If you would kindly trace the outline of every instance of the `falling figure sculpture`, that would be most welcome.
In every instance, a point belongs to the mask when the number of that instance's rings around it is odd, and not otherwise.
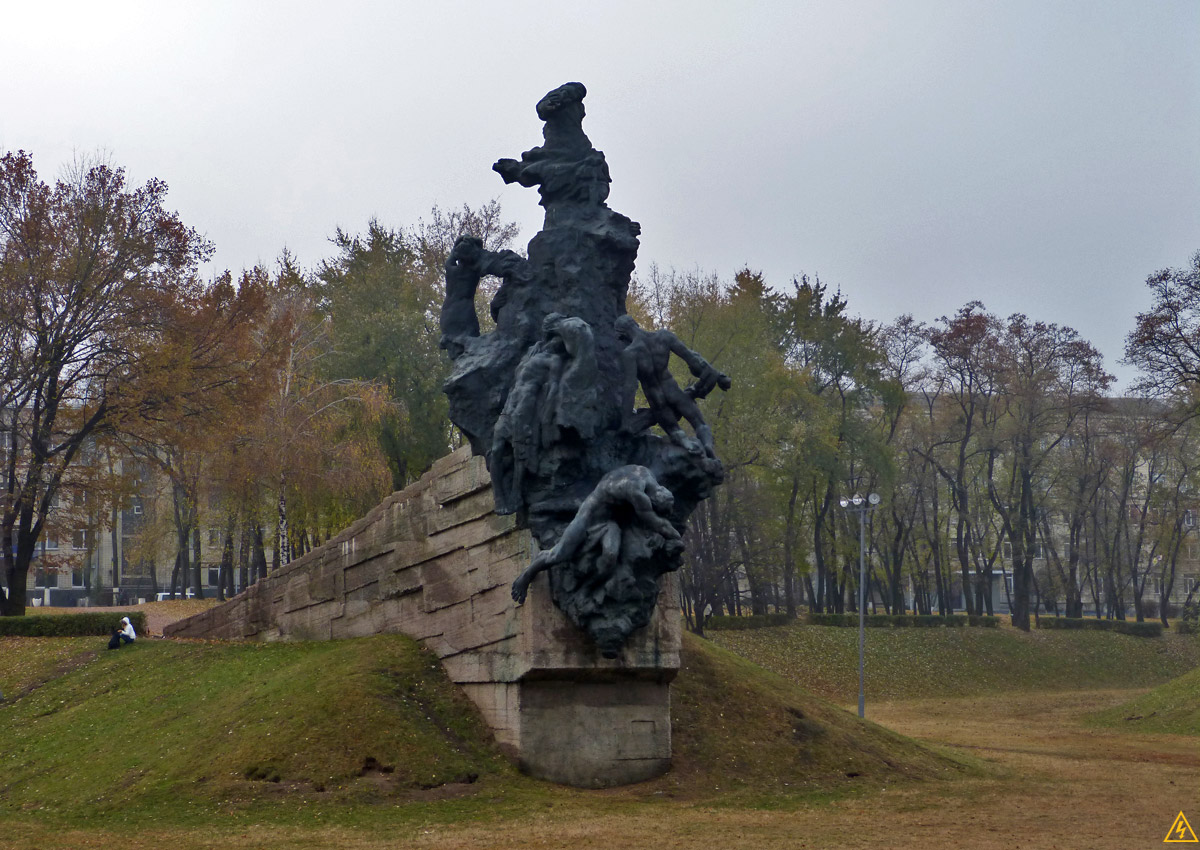
[[[528,260],[511,251],[490,252],[477,237],[460,236],[446,262],[447,293],[441,313],[442,346],[455,362],[445,386],[452,419],[490,470],[497,513],[516,514],[518,525],[529,528],[542,549],[512,586],[513,599],[523,603],[535,577],[547,571],[553,603],[589,635],[604,657],[616,658],[632,633],[649,622],[657,600],[659,576],[680,567],[686,518],[724,477],[711,432],[696,402],[717,387],[728,391],[731,380],[666,330],[644,331],[625,311],[625,299],[637,252],[641,226],[606,206],[611,179],[603,153],[593,148],[582,128],[586,90],[581,83],[568,83],[548,93],[536,107],[544,123],[542,145],[492,166],[505,182],[538,188],[545,214],[544,228],[529,242]],[[489,274],[502,279],[489,307],[496,329],[482,334],[473,303],[480,279]],[[672,352],[686,363],[697,381],[682,390],[668,371]],[[648,410],[633,410],[639,383],[649,404]],[[690,424],[695,436],[685,433],[681,419]],[[656,424],[667,437],[651,432]]]

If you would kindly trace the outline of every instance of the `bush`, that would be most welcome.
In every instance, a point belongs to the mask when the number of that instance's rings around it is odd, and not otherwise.
[[[1000,624],[1000,617],[993,615],[970,615],[968,618],[968,625],[975,627],[998,628]]]
[[[875,628],[895,628],[910,627],[921,628],[974,626],[995,628],[999,626],[999,618],[994,616],[941,615],[919,615],[901,614],[897,615],[873,614],[865,617],[865,626]],[[843,627],[858,627],[858,614],[833,614],[811,613],[806,616],[806,622],[811,625]]]
[[[1038,628],[1047,629],[1088,630],[1109,631],[1141,637],[1158,637],[1162,635],[1163,628],[1160,622],[1142,622],[1107,619],[1052,617],[1043,617],[1038,620]]]
[[[139,637],[148,634],[144,612],[118,612],[91,612],[65,615],[33,615],[0,617],[0,636],[55,637],[78,636],[110,636],[113,630],[119,628],[121,619],[127,615]]]
[[[719,615],[710,617],[704,624],[706,629],[721,630],[738,630],[753,629],[785,625],[792,623],[796,619],[785,614],[777,614],[738,616]]]
[[[1176,630],[1178,634],[1193,635],[1200,633],[1200,604],[1195,601],[1190,601],[1182,606],[1180,618],[1175,625]]]

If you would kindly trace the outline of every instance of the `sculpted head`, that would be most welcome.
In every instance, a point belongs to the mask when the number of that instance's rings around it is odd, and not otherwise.
[[[674,497],[671,491],[659,484],[655,484],[651,488],[648,495],[655,510],[660,516],[669,516],[674,508]]]
[[[614,321],[614,329],[619,339],[627,343],[632,341],[640,328],[636,321],[632,317],[627,314],[623,314]]]
[[[586,95],[586,89],[583,84],[576,82],[569,82],[547,93],[538,103],[536,107],[537,115],[541,120],[546,121],[563,109],[573,106],[577,106],[578,116],[581,120],[584,115],[582,101]]]
[[[548,339],[555,335],[561,322],[567,318],[565,315],[557,312],[550,312],[543,317],[542,326],[542,334],[544,339]]]

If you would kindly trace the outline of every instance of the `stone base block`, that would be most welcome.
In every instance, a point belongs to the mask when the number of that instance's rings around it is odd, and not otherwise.
[[[616,680],[609,682],[527,681],[520,684],[520,767],[534,777],[576,787],[601,788],[647,780],[667,772],[671,763],[669,682]]]

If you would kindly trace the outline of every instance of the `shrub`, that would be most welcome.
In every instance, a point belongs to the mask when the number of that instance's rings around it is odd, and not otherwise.
[[[968,625],[975,627],[998,628],[1000,624],[1000,617],[993,615],[970,615],[968,618]]]
[[[994,616],[941,615],[873,614],[865,617],[865,626],[876,628],[890,628],[912,627],[921,628],[974,626],[979,627],[999,627],[999,618]],[[843,627],[858,627],[858,614],[833,614],[811,613],[806,616],[806,622],[811,625]]]
[[[777,613],[776,614],[741,616],[718,615],[710,617],[705,623],[705,628],[716,630],[736,630],[753,629],[785,625],[792,622],[796,619],[785,614]]]
[[[1200,633],[1200,604],[1195,601],[1189,601],[1183,605],[1181,612],[1180,617],[1175,626],[1176,630],[1178,634],[1196,634]]]
[[[1163,628],[1160,622],[1142,622],[1117,620],[1085,618],[1043,617],[1038,620],[1038,628],[1047,629],[1090,630],[1109,631],[1141,637],[1156,637],[1161,636]]]
[[[119,628],[121,619],[127,615],[139,636],[148,634],[144,612],[118,612],[90,612],[77,614],[17,616],[0,617],[0,636],[56,637],[73,636],[109,636],[113,630]]]

